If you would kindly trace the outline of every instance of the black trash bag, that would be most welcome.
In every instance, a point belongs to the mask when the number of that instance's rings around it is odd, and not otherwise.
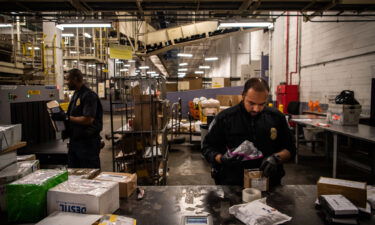
[[[355,105],[359,104],[359,103],[354,97],[354,91],[348,90],[343,90],[337,97],[336,95],[335,102],[336,104],[340,104]]]

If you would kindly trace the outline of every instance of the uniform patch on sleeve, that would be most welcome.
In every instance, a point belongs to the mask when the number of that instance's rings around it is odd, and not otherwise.
[[[277,129],[273,127],[270,129],[270,137],[273,141],[274,140],[277,138]]]

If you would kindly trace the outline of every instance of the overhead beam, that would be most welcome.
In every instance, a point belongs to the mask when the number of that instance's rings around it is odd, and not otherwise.
[[[80,0],[69,0],[69,2],[77,11],[82,12],[86,14],[90,12],[90,10],[83,5]]]
[[[332,0],[332,1],[321,9],[322,10],[317,11],[306,17],[304,17],[304,21],[306,22],[310,20],[316,16],[320,16],[321,15],[326,11],[336,6],[340,1],[341,0]]]

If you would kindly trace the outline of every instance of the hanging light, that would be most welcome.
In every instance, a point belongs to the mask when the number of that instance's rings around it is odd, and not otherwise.
[[[214,61],[218,60],[218,57],[207,57],[206,56],[205,61]]]

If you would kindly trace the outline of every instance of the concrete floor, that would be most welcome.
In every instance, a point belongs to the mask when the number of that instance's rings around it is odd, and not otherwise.
[[[189,145],[189,140],[187,135],[185,144],[176,145],[172,145],[169,156],[167,185],[205,185],[214,184],[214,182],[211,178],[209,165],[202,157],[200,151],[199,146]],[[316,183],[320,176],[332,176],[332,160],[324,157],[323,146],[317,146],[315,153],[312,154],[311,147],[305,145],[301,145],[300,150],[300,160],[298,165],[291,161],[285,164],[286,175],[283,179],[283,184],[316,184]],[[351,167],[339,163],[338,170],[338,178],[350,179],[371,182],[366,174]],[[100,155],[101,159],[101,165],[102,171],[112,171],[112,153],[110,141],[105,140],[106,144]],[[102,137],[106,134],[110,133],[110,119],[109,115],[104,115],[104,127]],[[120,127],[119,117],[115,117],[115,128]]]

